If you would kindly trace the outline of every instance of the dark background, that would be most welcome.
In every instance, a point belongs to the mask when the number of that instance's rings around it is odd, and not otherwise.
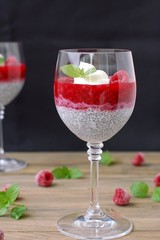
[[[133,53],[138,89],[136,106],[133,115],[127,124],[118,134],[105,144],[105,148],[112,150],[160,150],[160,109],[159,104],[160,92],[160,0],[99,0],[95,1],[85,0],[78,1],[72,0],[0,0],[0,41],[20,41],[23,43],[24,51],[27,67],[27,76],[25,86],[17,98],[10,104],[6,107],[6,111],[4,123],[4,130],[5,150],[10,151],[30,151],[85,150],[85,143],[72,134],[65,126],[60,119],[56,111],[53,99],[53,79],[57,55],[59,49],[68,48],[99,47],[97,48],[125,48],[130,49]]]

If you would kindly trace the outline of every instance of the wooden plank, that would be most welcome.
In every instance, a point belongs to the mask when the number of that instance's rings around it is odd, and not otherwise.
[[[0,228],[4,230],[5,234],[6,240],[17,240],[21,239],[25,240],[29,238],[42,240],[57,239],[61,240],[70,239],[57,231],[56,223],[59,218],[67,214],[78,211],[85,212],[89,203],[89,162],[87,159],[87,154],[84,152],[48,152],[32,153],[9,153],[8,155],[25,161],[28,163],[28,167],[17,172],[9,173],[0,173],[0,189],[7,183],[15,183],[19,184],[21,189],[20,198],[16,203],[24,203],[28,208],[27,215],[22,219],[17,221],[11,218],[7,215],[0,218],[1,221]],[[131,161],[135,154],[135,152],[114,152],[111,153],[116,160],[116,164],[111,166],[100,166],[100,182],[99,197],[101,205],[103,209],[113,209],[121,214],[130,218],[134,223],[134,231],[130,234],[122,238],[128,240],[139,239],[143,240],[150,239],[155,240],[160,239],[160,203],[154,202],[151,199],[151,194],[154,187],[153,178],[160,170],[160,166],[159,162],[160,156],[160,152],[145,152],[146,164],[141,167],[136,167],[132,166]],[[84,174],[82,179],[55,180],[52,187],[45,188],[37,186],[35,182],[35,174],[42,169],[47,169],[51,170],[56,167],[64,165],[70,167],[75,166],[81,169]],[[132,197],[130,205],[123,207],[115,206],[112,200],[115,188],[120,187],[125,188],[129,193],[132,182],[141,180],[147,182],[150,188],[150,193],[148,197],[143,199],[139,199]]]

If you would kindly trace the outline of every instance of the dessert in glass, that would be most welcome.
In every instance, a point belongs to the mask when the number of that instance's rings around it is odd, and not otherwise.
[[[5,153],[3,145],[3,132],[2,123],[4,116],[5,106],[9,104],[19,93],[24,85],[26,73],[26,66],[24,62],[24,58],[23,53],[22,44],[18,42],[0,42],[0,172],[9,172],[13,171],[18,170],[25,167],[26,163],[23,161],[12,158],[8,158]]]
[[[101,209],[98,199],[98,173],[100,156],[102,152],[103,142],[108,140],[118,132],[126,123],[130,117],[134,108],[136,96],[136,82],[132,54],[130,50],[116,49],[68,49],[59,51],[55,73],[54,86],[54,95],[55,103],[59,116],[67,127],[79,138],[87,143],[88,151],[88,158],[90,162],[90,201],[88,209],[83,213],[74,213],[61,218],[57,224],[59,231],[68,236],[80,239],[114,239],[126,235],[132,230],[133,226],[132,222],[127,218],[120,215],[112,211],[106,212]]]

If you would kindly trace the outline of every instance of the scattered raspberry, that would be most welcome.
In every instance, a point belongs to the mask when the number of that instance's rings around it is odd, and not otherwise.
[[[153,179],[155,186],[160,186],[160,173],[159,173],[154,177],[154,181]]]
[[[35,177],[35,182],[36,180],[37,185],[45,187],[47,187],[51,186],[52,183],[54,178],[52,172],[47,170],[41,170],[41,171],[37,173]]]
[[[121,206],[128,205],[131,197],[126,191],[121,188],[117,188],[115,191],[113,198],[114,203],[117,205]]]
[[[129,78],[128,73],[126,71],[122,70],[121,70],[117,72],[113,74],[113,75],[110,80],[111,83],[118,81],[123,82],[128,82]]]
[[[132,164],[135,166],[141,166],[144,162],[144,154],[141,152],[139,152],[139,154],[138,152],[132,161]]]
[[[0,232],[0,240],[4,240],[4,233],[1,229]]]
[[[2,189],[3,193],[4,192],[12,185],[9,183],[5,184],[5,185]]]
[[[6,65],[11,65],[9,66],[18,65],[19,64],[17,59],[15,59],[17,58],[13,56],[9,56],[6,60],[6,62],[5,60]]]

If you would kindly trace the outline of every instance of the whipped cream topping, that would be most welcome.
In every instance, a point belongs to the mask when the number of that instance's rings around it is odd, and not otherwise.
[[[82,78],[83,77],[74,78],[74,83],[77,84],[88,84],[93,85],[104,84],[108,84],[109,82],[109,78],[107,74],[107,73],[102,70],[97,70],[93,73],[89,74],[86,76]],[[80,69],[84,69],[84,73],[85,72],[90,69],[95,67],[91,64],[87,63],[81,61],[79,67]]]

